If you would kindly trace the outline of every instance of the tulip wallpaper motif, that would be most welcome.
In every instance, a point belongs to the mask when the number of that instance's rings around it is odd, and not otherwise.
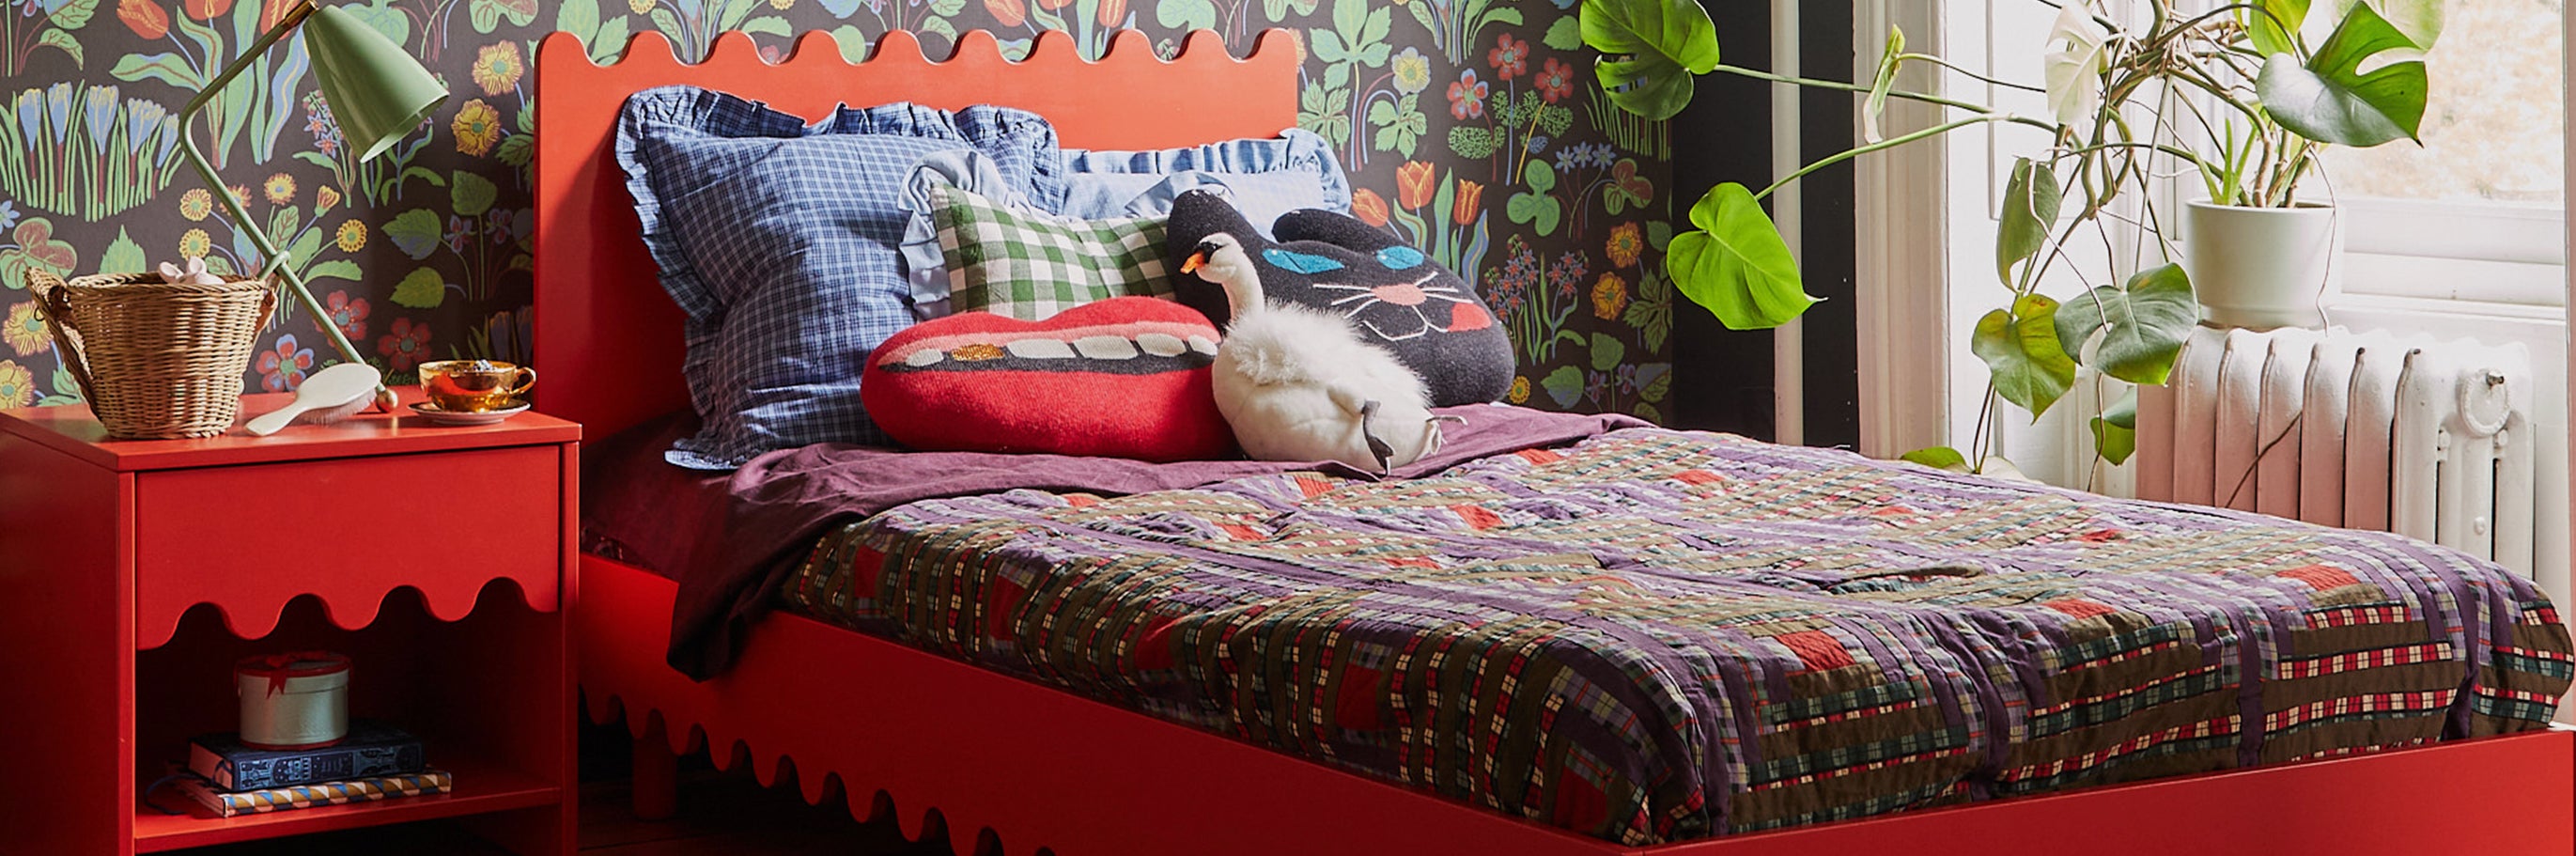
[[[64,274],[144,270],[161,261],[202,254],[214,267],[247,271],[263,264],[243,230],[257,228],[287,250],[328,306],[322,319],[286,303],[245,373],[246,390],[285,390],[337,357],[316,325],[335,324],[375,363],[406,381],[418,361],[463,356],[525,359],[529,349],[533,47],[549,31],[575,31],[604,59],[632,33],[657,30],[694,58],[722,31],[742,30],[774,56],[804,30],[830,31],[851,54],[888,29],[913,29],[936,54],[962,29],[986,28],[1019,53],[1040,29],[1065,30],[1095,56],[1118,28],[1145,30],[1167,54],[1188,29],[1216,29],[1240,52],[1262,28],[1290,28],[1303,40],[1299,124],[1334,140],[1356,184],[1359,216],[1395,230],[1479,286],[1513,336],[1522,364],[1509,398],[1540,407],[1628,412],[1659,420],[1667,410],[1674,291],[1659,269],[1671,226],[1671,142],[1665,127],[1616,112],[1602,96],[1577,33],[1572,0],[354,0],[343,4],[424,60],[455,94],[424,128],[375,161],[354,161],[317,89],[300,40],[288,39],[212,103],[195,132],[257,223],[231,223],[177,153],[179,107],[296,0],[0,0],[0,407],[74,402],[79,395],[25,289],[29,268]]]

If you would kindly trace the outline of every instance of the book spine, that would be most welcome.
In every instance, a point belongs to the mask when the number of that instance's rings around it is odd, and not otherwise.
[[[426,770],[418,774],[310,784],[290,787],[236,792],[218,791],[211,783],[194,779],[184,779],[179,785],[191,798],[223,817],[330,805],[375,801],[418,795],[446,793],[453,790],[453,776],[445,771]]]
[[[228,757],[200,746],[191,746],[191,769],[223,790],[248,790],[411,773],[423,769],[421,743],[413,741],[394,745],[338,746],[288,753],[243,753]]]

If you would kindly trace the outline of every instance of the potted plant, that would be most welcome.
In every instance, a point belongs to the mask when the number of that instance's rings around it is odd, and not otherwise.
[[[2325,144],[2370,147],[2417,136],[2427,100],[2427,67],[2417,56],[2431,47],[2442,25],[2439,2],[2354,4],[2322,40],[2312,46],[2304,35],[2308,3],[2277,0],[2259,4],[2241,26],[2197,34],[2192,46],[2225,66],[2225,75],[2198,74],[2194,81],[2221,109],[2223,121],[2195,123],[2208,134],[2198,166],[2208,195],[2189,203],[2182,217],[2184,260],[2206,319],[2213,324],[2261,329],[2322,323],[2320,307],[2338,282],[2342,249],[2338,213],[2329,201],[2301,196],[2302,180],[2315,172],[2317,154]]]
[[[1864,99],[1864,143],[1802,167],[1757,192],[1730,182],[1710,190],[1689,211],[1690,231],[1674,236],[1665,263],[1672,283],[1732,329],[1760,329],[1794,319],[1814,302],[1761,200],[1784,185],[1831,164],[1970,127],[2003,124],[2045,131],[2045,144],[2017,161],[2007,183],[1996,249],[2002,304],[1978,320],[1969,347],[1989,368],[1988,416],[1997,397],[2038,416],[2073,388],[2080,365],[2137,384],[2163,384],[2184,339],[2197,322],[2267,327],[2302,323],[2313,315],[2335,267],[2334,208],[2299,195],[2324,145],[2373,146],[2416,136],[2428,92],[2422,53],[2439,33],[2440,0],[2245,0],[2190,14],[2171,0],[2141,0],[2128,15],[2115,14],[2104,0],[2066,0],[2059,8],[2042,63],[2043,86],[1989,79],[1931,55],[1906,52],[1902,32],[1892,32],[1873,81],[1847,82],[1781,75],[1722,63],[1712,21],[1695,0],[1583,0],[1580,23],[1585,42],[1603,54],[1595,70],[1614,104],[1648,118],[1669,118],[1689,103],[1696,75],[1718,73],[1855,93]],[[2041,282],[2080,228],[2106,232],[2114,218],[2134,221],[2162,261],[2062,300],[2041,292]],[[1905,63],[1930,63],[1989,83],[2047,94],[2049,116],[2029,116],[1893,86]],[[1920,131],[1880,139],[1874,127],[1889,98],[1938,104],[1950,118]],[[2134,403],[2124,400],[2093,421],[2097,452],[2117,464],[2134,448]],[[2196,172],[2208,192],[2175,220],[2153,203],[2156,176]],[[1906,456],[1935,465],[1965,466],[1965,455],[1943,447]],[[1992,419],[1981,418],[1970,448],[1983,448]],[[2131,192],[2134,217],[2113,206]]]

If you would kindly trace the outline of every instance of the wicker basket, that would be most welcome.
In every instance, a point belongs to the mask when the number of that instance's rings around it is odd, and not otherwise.
[[[122,439],[188,438],[217,435],[231,427],[239,413],[243,376],[258,334],[274,305],[276,290],[263,282],[242,280],[213,285],[164,283],[154,274],[113,274],[63,279],[41,271],[29,271],[28,282],[58,344],[61,358],[111,437]]]

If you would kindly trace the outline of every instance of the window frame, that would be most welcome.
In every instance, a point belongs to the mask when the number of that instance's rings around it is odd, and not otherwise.
[[[2563,205],[2466,200],[2416,200],[2380,197],[2355,197],[2335,201],[2346,217],[2343,292],[2348,295],[2562,308],[2566,306],[2567,217]]]

